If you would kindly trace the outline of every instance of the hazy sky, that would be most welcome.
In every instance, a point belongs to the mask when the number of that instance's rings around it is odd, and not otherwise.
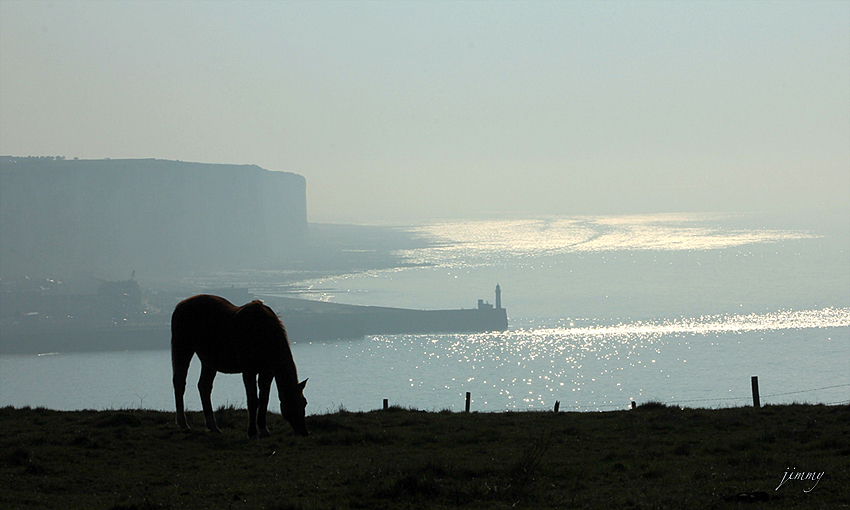
[[[850,202],[850,2],[327,2],[98,2],[0,0],[0,155],[63,155],[69,158],[156,158],[215,163],[252,164],[304,174],[308,183],[309,221],[396,222],[496,214],[582,214],[670,211],[779,211],[847,207]]]

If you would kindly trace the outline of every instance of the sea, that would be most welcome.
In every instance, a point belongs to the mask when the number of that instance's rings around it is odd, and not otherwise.
[[[794,403],[850,405],[850,226],[845,218],[726,214],[690,213],[622,216],[546,216],[437,222],[393,228],[421,241],[392,253],[399,263],[377,269],[306,273],[296,282],[300,297],[331,302],[422,309],[475,308],[480,298],[494,305],[496,284],[509,320],[508,331],[470,334],[380,335],[351,340],[308,342],[292,338],[292,351],[301,379],[309,378],[305,391],[308,414],[381,409],[385,399],[390,405],[432,411],[464,411],[468,394],[474,412],[551,411],[557,403],[561,411],[590,412],[628,410],[635,403],[660,402],[671,406],[713,408],[753,405],[753,377],[757,378],[760,405]],[[43,353],[39,355],[0,355],[0,406],[39,407],[62,410],[95,409],[174,409],[169,351],[128,351],[95,353]],[[279,275],[267,270],[219,276],[217,283],[241,286],[270,295],[290,295],[267,284]],[[218,374],[213,391],[213,406],[246,406],[241,376]],[[200,369],[196,358],[191,365],[186,401],[189,410],[200,410],[200,400],[194,384]],[[292,280],[291,268],[279,270]]]

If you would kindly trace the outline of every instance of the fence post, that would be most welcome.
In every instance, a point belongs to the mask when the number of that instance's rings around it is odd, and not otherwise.
[[[388,399],[383,399],[383,410],[388,410]]]
[[[636,409],[636,403],[635,401],[631,401],[631,408],[632,410]]]
[[[752,390],[753,400],[753,408],[759,408],[760,404],[758,384],[758,376],[752,376],[751,379]]]
[[[471,394],[470,392],[466,392],[465,412],[467,412],[467,414],[470,410],[470,404]]]
[[[555,413],[559,412],[559,410],[560,402],[556,400],[554,407],[554,411]]]

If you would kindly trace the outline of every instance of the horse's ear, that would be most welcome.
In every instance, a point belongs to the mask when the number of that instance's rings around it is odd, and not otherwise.
[[[309,378],[307,378],[299,384],[299,388],[302,392],[303,391]]]

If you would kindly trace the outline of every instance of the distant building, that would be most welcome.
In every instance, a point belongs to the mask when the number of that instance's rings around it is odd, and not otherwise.
[[[501,296],[501,289],[498,283],[495,290],[495,309],[502,309]],[[482,299],[478,299],[478,310],[490,310],[494,309],[494,306],[488,302],[487,302]]]
[[[64,282],[60,282],[52,288],[41,286],[33,288],[16,288],[11,285],[0,286],[0,321],[10,324],[53,323],[119,323],[138,319],[144,312],[141,288],[132,276],[129,280],[111,281],[91,278],[94,287],[72,291],[71,287],[81,287]]]
[[[111,281],[106,281],[102,283],[98,289],[98,297],[101,303],[101,312],[107,319],[119,322],[135,318],[141,313],[143,309],[141,295],[141,290],[137,282],[132,278],[128,280],[115,282]]]

